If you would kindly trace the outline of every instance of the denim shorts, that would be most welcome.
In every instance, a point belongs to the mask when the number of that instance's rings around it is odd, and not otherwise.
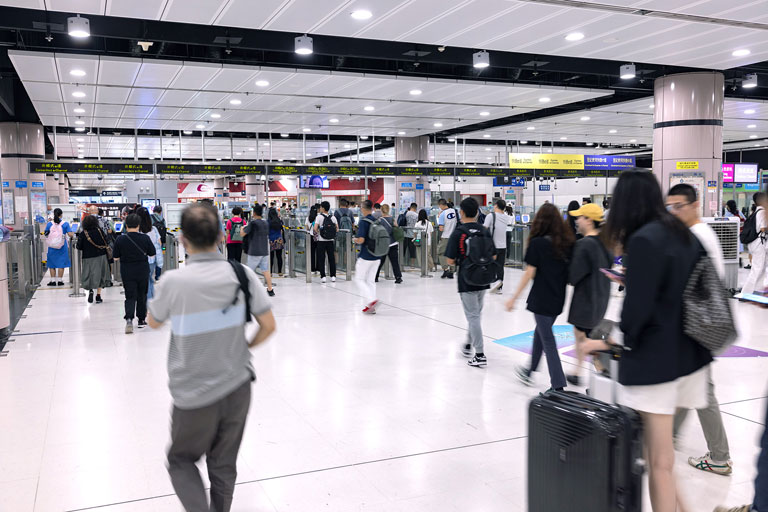
[[[247,266],[256,272],[260,271],[265,272],[269,271],[269,255],[257,256],[251,255],[247,255]]]

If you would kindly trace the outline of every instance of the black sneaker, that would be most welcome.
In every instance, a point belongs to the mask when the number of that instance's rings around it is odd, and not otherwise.
[[[47,283],[47,286],[57,286],[57,283],[55,281],[51,281]]]
[[[448,276],[448,272],[444,270],[441,276],[440,275],[441,279],[447,278]]]
[[[93,303],[94,297],[93,291],[91,290],[89,290],[89,292],[87,302],[89,303]]]
[[[567,382],[576,386],[580,386],[581,384],[581,378],[577,375],[566,375],[566,378]]]
[[[455,278],[454,277],[454,273],[452,272],[447,272],[446,278],[451,279]]]
[[[273,289],[269,289],[268,291],[267,289],[268,296],[273,297],[275,296],[275,293]]]
[[[395,284],[401,284],[403,282],[402,278],[398,278],[395,280]]]
[[[748,264],[743,267],[743,268],[747,270],[750,270],[752,268],[751,264]]]
[[[97,294],[95,298],[95,303],[103,303],[102,297],[98,294]]]
[[[480,356],[477,355],[470,360],[466,362],[469,366],[478,367],[483,367],[487,366],[487,359],[484,355]]]
[[[56,284],[59,286],[64,286],[65,283],[61,281],[60,281]]]
[[[140,329],[144,328],[148,325],[147,324],[146,320],[143,319],[139,319],[137,323],[137,327]]]
[[[467,358],[471,358],[473,354],[472,348],[470,344],[464,344],[461,351],[462,355]]]

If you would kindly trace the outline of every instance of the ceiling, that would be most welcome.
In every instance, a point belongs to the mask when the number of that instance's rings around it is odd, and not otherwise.
[[[327,35],[538,54],[627,61],[717,69],[725,69],[768,60],[768,11],[764,0],[733,1],[729,0],[590,0],[569,3],[561,0],[262,0],[256,4],[253,0],[0,0],[0,5],[87,14],[231,27]],[[357,9],[367,9],[374,15],[366,21],[353,19],[350,14]],[[567,42],[564,37],[575,30],[586,35],[581,41]],[[749,56],[734,57],[731,52],[738,49],[750,49]],[[91,30],[98,34],[98,25]]]
[[[527,113],[614,94],[611,90],[554,87],[367,74],[245,66],[165,60],[33,52],[10,50],[9,55],[43,125],[75,127],[81,121],[84,127],[180,130],[200,130],[222,132],[301,133],[351,135],[415,136],[505,117],[513,113]],[[84,76],[72,77],[72,70],[84,72]],[[415,90],[422,91],[417,97],[410,93]],[[241,101],[239,105],[231,105],[233,99]]]

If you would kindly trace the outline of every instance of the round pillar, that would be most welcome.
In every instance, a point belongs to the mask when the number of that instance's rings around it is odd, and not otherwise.
[[[3,187],[2,201],[14,201],[13,215],[3,219],[4,224],[19,229],[26,225],[30,224],[29,201],[29,191],[31,186],[26,159],[41,159],[45,157],[44,129],[42,125],[29,123],[5,122],[0,124],[0,177],[4,185],[9,184]],[[26,187],[17,187],[17,182],[24,182]]]
[[[264,184],[259,182],[259,175],[245,175],[246,195],[250,203],[258,202],[259,203],[263,203],[265,199],[265,188]]]
[[[224,200],[224,193],[229,191],[228,184],[229,186],[229,178],[214,178],[214,200],[217,204],[221,204]]]
[[[698,190],[702,216],[718,216],[722,186],[722,175],[721,168],[723,139],[722,135],[724,94],[724,75],[717,72],[697,72],[683,74],[669,75],[656,80],[654,90],[654,122],[653,171],[660,181],[664,194],[676,183],[689,183]]]

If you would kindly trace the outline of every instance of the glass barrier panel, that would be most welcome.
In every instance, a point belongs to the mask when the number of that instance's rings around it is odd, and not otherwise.
[[[307,273],[306,262],[306,251],[311,248],[307,248],[307,232],[303,230],[291,230],[291,235],[293,238],[293,259],[295,271],[305,274]]]

